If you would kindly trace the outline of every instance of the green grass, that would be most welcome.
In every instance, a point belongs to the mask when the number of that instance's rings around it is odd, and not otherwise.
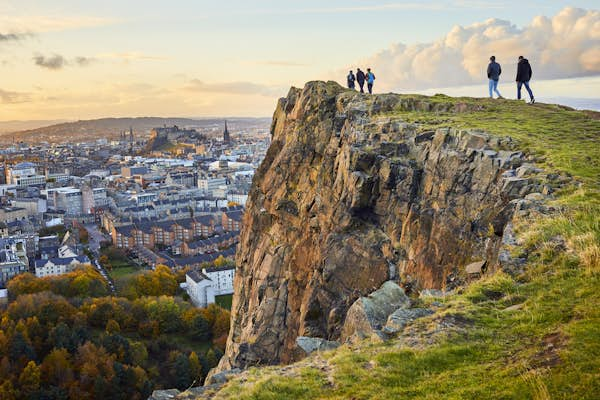
[[[436,315],[418,320],[414,326],[417,331],[426,332],[436,318],[444,314],[460,315],[465,322],[464,330],[439,339],[435,344],[411,349],[396,341],[381,344],[365,343],[353,347],[343,346],[335,351],[314,356],[285,371],[273,367],[251,369],[243,377],[230,381],[215,398],[220,399],[466,399],[597,399],[600,391],[600,122],[583,113],[552,105],[528,105],[515,101],[455,99],[444,96],[425,97],[405,96],[440,104],[457,102],[482,108],[476,111],[439,113],[396,110],[390,115],[421,124],[422,130],[444,127],[482,129],[494,135],[511,136],[516,142],[514,146],[536,156],[546,171],[572,174],[576,181],[557,193],[553,203],[560,211],[553,215],[518,221],[516,231],[523,244],[514,249],[516,253],[526,250],[530,253],[525,272],[516,277],[498,271],[466,287],[461,293],[440,300],[444,306]],[[512,305],[520,305],[516,310],[506,311]]]
[[[229,295],[225,295],[215,296],[215,303],[221,307],[228,310],[231,310],[233,295],[231,294]]]
[[[127,266],[114,267],[114,265],[112,271],[109,273],[111,277],[115,280],[134,275],[140,271],[140,269],[134,266],[129,265],[125,265]]]

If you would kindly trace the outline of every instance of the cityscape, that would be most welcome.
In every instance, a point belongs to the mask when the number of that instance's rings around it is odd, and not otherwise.
[[[325,400],[464,399],[535,400],[600,398],[600,12],[597,0],[525,2],[514,0],[344,0],[285,2],[271,0],[212,2],[207,0],[147,1],[0,0],[0,400]]]

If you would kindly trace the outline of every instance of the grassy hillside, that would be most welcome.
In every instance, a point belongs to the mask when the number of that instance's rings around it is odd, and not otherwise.
[[[529,399],[596,399],[600,392],[600,152],[600,121],[595,114],[576,111],[553,105],[527,105],[521,102],[506,100],[484,100],[435,96],[426,100],[430,103],[455,103],[453,112],[411,111],[399,109],[393,113],[407,121],[421,123],[423,131],[438,127],[479,128],[496,135],[513,137],[517,147],[533,155],[546,172],[573,176],[571,183],[556,193],[550,203],[557,211],[551,215],[542,215],[517,222],[516,231],[521,243],[513,249],[514,254],[528,254],[525,272],[516,277],[501,272],[490,274],[453,295],[439,299],[417,300],[435,306],[436,314],[419,320],[397,340],[378,344],[368,342],[352,347],[345,345],[335,351],[314,355],[292,366],[251,369],[230,382],[214,396],[218,399]],[[439,321],[447,321],[441,331]]]

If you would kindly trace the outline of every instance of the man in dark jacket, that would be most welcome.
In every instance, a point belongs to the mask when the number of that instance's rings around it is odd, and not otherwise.
[[[360,92],[363,93],[364,93],[364,89],[365,77],[366,79],[364,72],[359,69],[358,67],[356,75],[356,79],[360,88]]]
[[[490,56],[490,63],[487,69],[487,74],[489,81],[489,97],[493,99],[493,91],[497,94],[498,98],[502,99],[503,98],[498,90],[498,84],[499,78],[502,72],[501,67],[495,60],[495,56]]]
[[[348,75],[347,78],[347,85],[349,89],[355,89],[355,82],[356,78],[352,70],[350,70]]]
[[[523,85],[524,85],[529,94],[530,98],[530,104],[534,104],[535,102],[534,96],[530,87],[529,82],[532,76],[532,70],[530,65],[527,59],[526,60],[523,56],[519,56],[516,79],[518,92],[517,96],[520,101],[521,97],[521,89]]]

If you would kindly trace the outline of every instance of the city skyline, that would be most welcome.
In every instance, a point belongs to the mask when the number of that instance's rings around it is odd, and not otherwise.
[[[532,2],[527,6],[515,1],[431,1],[421,2],[331,1],[326,6],[316,1],[303,2],[302,6],[263,1],[250,5],[240,1],[231,1],[224,4],[184,1],[166,5],[155,2],[128,2],[124,4],[108,1],[92,5],[64,0],[58,2],[8,1],[0,3],[0,72],[4,78],[0,82],[0,120],[75,119],[142,115],[201,117],[214,116],[269,116],[274,108],[277,98],[285,95],[291,85],[301,86],[308,80],[335,79],[342,84],[348,68],[372,66],[377,73],[376,91],[415,92],[430,93],[439,91],[453,95],[486,96],[483,70],[492,51],[506,68],[500,87],[508,97],[514,97],[513,73],[517,52],[533,55],[534,79],[540,99],[579,98],[595,100],[600,89],[600,13],[593,10],[593,1],[572,1],[567,5],[558,1]]]

